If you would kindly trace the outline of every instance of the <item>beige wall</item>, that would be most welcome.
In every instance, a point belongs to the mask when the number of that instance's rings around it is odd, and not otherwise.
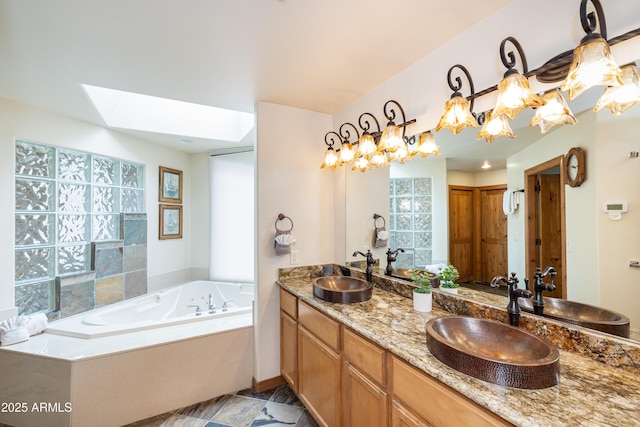
[[[290,256],[276,256],[274,250],[275,222],[279,213],[289,216],[295,225],[291,233],[297,238],[291,249],[298,251],[298,261],[300,265],[334,263],[334,205],[333,201],[334,173],[320,169],[325,147],[323,143],[324,136],[331,128],[331,117],[327,115],[268,103],[257,103],[257,122],[256,219],[257,223],[256,230],[256,301],[254,306],[255,350],[256,354],[254,376],[258,382],[279,376],[279,287],[275,284],[279,268],[291,267]]]

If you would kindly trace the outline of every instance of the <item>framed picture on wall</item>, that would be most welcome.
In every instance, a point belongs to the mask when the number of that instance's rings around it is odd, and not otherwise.
[[[159,204],[159,240],[174,239],[178,239],[182,238],[182,206]]]
[[[182,180],[182,171],[160,166],[159,169],[159,201],[166,203],[173,203],[182,204],[182,189],[183,185]]]

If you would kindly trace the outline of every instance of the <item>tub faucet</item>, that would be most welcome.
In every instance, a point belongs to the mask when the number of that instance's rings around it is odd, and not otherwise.
[[[208,299],[208,306],[209,314],[214,314],[216,311],[216,307],[214,299],[212,294],[210,293],[209,292]]]
[[[195,314],[196,316],[200,316],[202,314],[199,305],[188,305],[188,308],[195,308]]]
[[[387,264],[385,272],[387,276],[388,275],[391,276],[393,269],[391,263],[396,261],[396,259],[398,252],[400,252],[404,253],[406,251],[402,248],[398,248],[394,251],[393,251],[389,248],[387,252],[386,251],[387,259]]]
[[[508,289],[509,302],[507,306],[507,310],[509,317],[509,323],[513,326],[519,326],[520,315],[521,311],[518,302],[518,297],[529,298],[533,294],[527,289],[518,288],[519,281],[516,276],[516,272],[512,272],[509,279],[499,276],[494,277],[490,283],[491,287],[499,287],[501,282],[507,285]]]
[[[231,299],[230,300],[226,300],[223,302],[222,311],[227,311],[230,303],[234,300]]]
[[[534,283],[533,287],[534,289],[534,296],[532,303],[535,314],[542,315],[545,304],[542,292],[547,291],[552,292],[557,288],[554,282],[557,271],[553,267],[549,266],[542,272],[540,268],[537,267],[533,275]],[[550,281],[548,284],[543,282],[543,278],[548,275],[550,276]],[[528,287],[528,283],[526,282]]]
[[[372,254],[370,250],[369,251],[368,249],[366,254],[362,252],[358,251],[354,252],[352,256],[354,257],[358,255],[360,255],[366,257],[366,278],[367,282],[372,283],[372,271],[373,273],[372,267],[375,262],[375,261]]]

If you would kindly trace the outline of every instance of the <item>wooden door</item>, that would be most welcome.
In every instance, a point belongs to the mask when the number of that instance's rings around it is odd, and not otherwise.
[[[507,230],[507,217],[504,213],[503,208],[503,197],[506,186],[480,187],[480,200],[481,200],[479,212],[481,218],[480,243],[480,277],[475,277],[481,281],[489,282],[496,276],[508,276],[508,260],[507,243],[508,239]]]
[[[473,280],[474,268],[473,258],[474,248],[474,187],[453,186],[449,186],[449,260],[458,270],[460,274],[459,282]]]
[[[543,270],[549,266],[553,266],[558,273],[555,280],[556,288],[555,292],[545,292],[544,296],[562,298],[563,292],[562,274],[563,270],[562,259],[561,220],[560,174],[542,174],[538,176],[538,208],[536,209],[537,219],[536,223],[538,228],[537,232],[538,260],[537,265]],[[549,278],[544,281],[548,282]]]

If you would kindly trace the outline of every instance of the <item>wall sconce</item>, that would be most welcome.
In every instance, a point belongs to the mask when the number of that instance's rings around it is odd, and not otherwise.
[[[508,37],[501,42],[500,49],[500,55],[502,63],[507,69],[502,80],[497,84],[498,94],[497,100],[492,116],[497,117],[503,114],[513,121],[520,111],[529,107],[537,107],[542,105],[542,99],[531,91],[528,79],[514,68],[516,64],[516,58],[513,50],[505,53],[506,42],[510,42],[515,48],[519,55],[523,69],[523,73],[527,74],[528,68],[526,58],[522,50],[520,43],[513,37]]]
[[[444,112],[438,124],[435,129],[437,133],[443,128],[447,128],[455,135],[459,133],[464,127],[472,127],[477,128],[476,118],[472,115],[474,89],[473,82],[467,69],[463,65],[456,64],[449,69],[447,75],[447,81],[450,88],[453,92],[450,99],[446,103]],[[452,71],[456,68],[460,69],[466,77],[470,87],[470,97],[472,97],[470,103],[460,92],[462,85],[462,81],[459,76],[455,77],[455,84],[452,80]]]
[[[567,77],[562,86],[562,91],[567,91],[569,100],[578,96],[591,87],[596,85],[611,86],[617,86],[622,85],[621,76],[622,72],[613,59],[609,45],[606,40],[606,24],[602,7],[599,0],[590,0],[596,10],[587,14],[587,0],[582,0],[580,7],[580,19],[582,27],[587,34],[581,41],[580,45],[574,49],[572,62]],[[595,32],[597,23],[600,27],[600,33]]]
[[[411,137],[409,144],[411,146],[411,150],[410,152],[411,156],[419,155],[424,158],[432,154],[440,155],[440,149],[437,145],[434,137],[431,131],[427,131],[420,134],[418,138],[418,142],[415,144],[415,135]],[[413,148],[414,143],[416,148]]]
[[[621,79],[623,83],[621,86],[615,86],[607,87],[604,93],[598,101],[594,109],[595,112],[605,107],[609,108],[612,114],[619,115],[640,102],[640,74],[638,68],[635,64],[629,64],[622,67],[622,72]]]
[[[331,169],[335,169],[339,164],[339,159],[338,155],[333,146],[336,142],[333,137],[335,135],[338,139],[338,141],[341,141],[340,135],[333,131],[329,131],[325,136],[325,144],[329,147],[325,153],[324,160],[321,165],[321,169],[327,168]]]

